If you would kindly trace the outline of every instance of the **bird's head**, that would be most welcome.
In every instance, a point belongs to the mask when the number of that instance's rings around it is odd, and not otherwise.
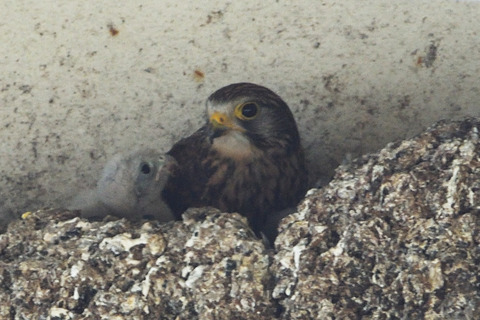
[[[249,83],[236,83],[222,88],[213,93],[206,102],[208,120],[207,127],[210,141],[214,147],[221,152],[228,154],[245,155],[255,150],[268,150],[272,148],[279,152],[288,152],[299,147],[300,141],[297,126],[288,105],[275,93],[264,87]]]

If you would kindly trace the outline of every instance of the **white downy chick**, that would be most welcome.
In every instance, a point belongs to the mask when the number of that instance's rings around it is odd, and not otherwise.
[[[88,218],[112,215],[133,220],[138,220],[144,218],[153,219],[164,222],[176,219],[162,197],[162,192],[176,161],[170,156],[163,154],[151,149],[144,149],[125,154],[117,154],[107,162],[95,189],[86,191],[76,196],[69,206],[70,209],[77,209],[81,210],[82,217]]]

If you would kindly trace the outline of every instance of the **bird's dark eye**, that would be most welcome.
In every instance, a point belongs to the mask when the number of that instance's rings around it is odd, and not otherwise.
[[[235,109],[235,114],[239,119],[244,120],[249,120],[253,119],[257,116],[258,112],[258,108],[257,104],[250,102],[249,102],[242,104],[238,105]]]
[[[140,172],[146,175],[150,174],[150,173],[152,169],[151,170],[151,165],[148,163],[144,162],[140,164]]]
[[[257,107],[255,104],[251,103],[247,104],[245,104],[242,109],[242,115],[247,118],[252,118],[256,115],[257,111]]]

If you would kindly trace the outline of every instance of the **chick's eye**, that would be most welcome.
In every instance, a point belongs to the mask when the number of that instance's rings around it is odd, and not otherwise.
[[[256,117],[258,113],[258,106],[254,103],[246,103],[240,105],[236,107],[235,112],[236,116],[242,120],[250,120]]]
[[[140,172],[146,175],[150,174],[150,173],[152,169],[151,170],[151,165],[148,163],[145,162],[140,164]]]

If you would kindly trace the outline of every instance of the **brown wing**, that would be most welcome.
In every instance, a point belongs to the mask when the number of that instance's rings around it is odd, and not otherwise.
[[[207,156],[210,146],[207,140],[206,128],[202,127],[196,132],[190,136],[179,141],[166,153],[173,157],[177,163],[176,167],[172,171],[172,175],[169,179],[163,192],[163,197],[175,215],[178,220],[183,212],[190,207],[197,206],[206,184],[207,178],[205,171],[202,167],[202,160]]]
[[[247,217],[253,229],[257,231],[262,229],[268,215],[289,207],[295,207],[306,192],[306,171],[304,165],[302,149],[298,149],[294,152],[280,157],[272,157],[267,154],[246,163],[236,162],[226,158],[216,157],[211,153],[206,158],[204,169],[207,173],[207,181],[202,198],[204,204],[218,208],[226,212],[238,212]]]

